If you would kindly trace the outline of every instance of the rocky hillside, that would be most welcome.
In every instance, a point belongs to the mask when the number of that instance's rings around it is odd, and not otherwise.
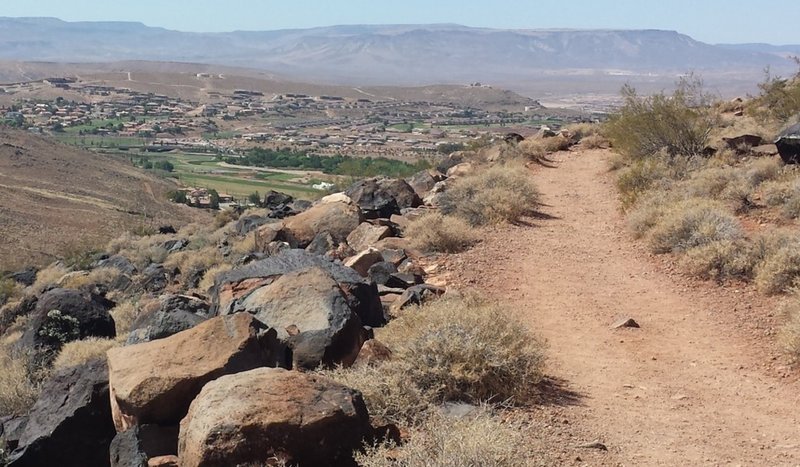
[[[435,251],[456,251],[474,243],[479,226],[531,214],[537,194],[526,173],[523,146],[501,141],[481,152],[455,154],[443,165],[406,179],[373,178],[356,182],[344,192],[330,195],[312,204],[275,192],[267,193],[259,210],[220,213],[215,223],[193,223],[173,234],[121,236],[82,266],[58,262],[40,270],[25,270],[1,279],[0,361],[7,370],[0,378],[0,460],[10,467],[41,465],[82,466],[344,465],[382,465],[390,459],[382,448],[408,442],[408,458],[421,455],[452,456],[425,448],[433,436],[453,436],[447,443],[467,466],[505,458],[503,465],[524,465],[527,454],[519,450],[522,425],[508,421],[521,414],[495,415],[493,411],[534,401],[542,368],[542,347],[534,335],[494,306],[469,295],[450,294],[429,274],[437,270]],[[445,414],[453,404],[476,425],[464,425],[464,419]],[[458,447],[475,427],[483,432],[469,435],[469,452]],[[487,199],[466,188],[484,185]],[[459,208],[473,203],[483,210]]]
[[[162,224],[182,225],[202,213],[168,202],[164,193],[173,188],[170,183],[142,172],[128,162],[66,146],[49,139],[24,132],[0,129],[0,235],[4,240],[0,246],[0,271],[20,264],[48,262],[64,253],[101,245],[124,232],[137,228],[157,227]]]

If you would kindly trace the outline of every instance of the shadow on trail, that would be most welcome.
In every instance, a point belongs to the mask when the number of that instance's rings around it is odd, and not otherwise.
[[[546,377],[537,385],[539,392],[536,402],[540,405],[547,406],[573,406],[582,404],[583,395],[568,388],[568,384],[566,380],[553,377]]]

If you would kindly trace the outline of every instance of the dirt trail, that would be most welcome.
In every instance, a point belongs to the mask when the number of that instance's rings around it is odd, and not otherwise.
[[[517,227],[493,233],[479,247],[456,258],[450,266],[453,281],[482,286],[487,292],[517,309],[536,332],[548,340],[548,374],[579,395],[577,401],[557,410],[567,430],[601,440],[609,449],[608,453],[563,447],[571,463],[577,457],[591,465],[800,465],[800,391],[795,378],[782,378],[775,372],[769,351],[757,346],[751,327],[741,321],[742,314],[770,313],[772,306],[746,289],[721,291],[708,284],[692,285],[664,270],[624,230],[607,164],[607,151],[555,154],[555,168],[543,168],[534,175],[545,205],[533,228]],[[642,328],[611,330],[609,325],[622,316],[634,317]]]

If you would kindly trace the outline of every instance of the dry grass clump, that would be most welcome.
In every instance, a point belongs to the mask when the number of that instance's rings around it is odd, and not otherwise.
[[[116,304],[116,306],[109,311],[115,323],[116,333],[119,338],[128,334],[134,322],[138,316],[142,308],[139,303],[133,300],[127,300]]]
[[[518,149],[523,156],[530,161],[539,162],[543,161],[547,155],[547,151],[541,141],[537,139],[530,139],[519,142]]]
[[[457,216],[474,226],[507,222],[514,223],[524,216],[534,212],[539,200],[540,195],[524,166],[505,165],[507,166],[493,166],[479,173],[457,179],[445,192],[441,202],[441,209],[443,213]]]
[[[120,341],[113,339],[91,337],[86,339],[69,342],[64,345],[53,362],[53,369],[60,369],[80,365],[94,359],[104,359],[108,349],[119,346]]]
[[[409,381],[404,373],[405,363],[396,361],[390,361],[376,366],[365,366],[354,368],[340,368],[322,371],[329,377],[346,386],[359,390],[362,394],[370,415],[373,419],[385,422],[416,425],[422,422],[426,417],[434,399],[430,393]]]
[[[209,246],[199,250],[187,250],[175,253],[169,256],[164,262],[164,266],[168,268],[179,268],[181,275],[182,285],[188,287],[193,285],[187,282],[199,273],[203,273],[213,266],[224,263],[224,259],[219,249],[214,246]]]
[[[658,220],[651,230],[649,236],[649,247],[655,253],[681,252],[717,241],[734,240],[742,237],[743,233],[738,220],[717,204],[712,202],[696,199],[692,199],[678,203],[664,213],[662,218]]]
[[[620,169],[616,182],[617,188],[620,194],[620,199],[623,209],[627,209],[634,205],[640,197],[651,190],[667,190],[677,181],[682,180],[692,172],[705,163],[698,158],[694,158],[677,156],[673,157],[661,152],[650,157],[637,160],[627,160],[624,167]]]
[[[9,302],[21,297],[24,287],[20,284],[10,278],[4,278],[0,280],[0,307]]]
[[[611,145],[607,138],[599,134],[595,134],[581,138],[579,143],[583,148],[590,149],[600,149],[607,148]]]
[[[368,447],[364,453],[356,453],[355,459],[362,467],[440,467],[497,466],[520,467],[532,465],[531,454],[523,435],[525,429],[518,423],[502,420],[494,416],[488,408],[478,408],[471,414],[461,417],[449,416],[435,412],[417,429],[412,432],[408,442],[398,447],[390,444]]]
[[[743,280],[751,278],[760,258],[749,242],[742,240],[723,240],[712,242],[702,246],[688,250],[681,260],[682,266],[689,274],[706,279],[712,279],[720,282],[732,279],[739,279]]]
[[[215,215],[214,220],[214,225],[217,229],[225,226],[229,223],[238,219],[239,215],[232,209],[225,209],[220,211]]]
[[[753,187],[757,187],[766,182],[778,179],[783,173],[784,169],[784,165],[779,158],[762,158],[754,161],[746,167],[744,175]]]
[[[30,376],[29,369],[29,360],[26,355],[15,352],[6,345],[0,347],[0,385],[0,416],[13,415],[20,415],[26,412],[34,403],[38,396],[40,388],[38,379]]]
[[[41,293],[45,287],[56,283],[65,275],[69,273],[69,270],[59,263],[53,263],[48,266],[38,271],[36,277],[34,284],[30,288],[32,293],[37,294]]]
[[[570,140],[562,135],[555,135],[557,136],[542,138],[540,141],[544,148],[547,154],[566,150],[571,146]]]
[[[233,239],[231,248],[233,252],[239,255],[245,255],[249,253],[257,251],[257,246],[256,231],[253,231],[241,238]]]
[[[784,205],[787,201],[800,192],[800,180],[795,179],[793,180],[775,180],[764,183],[761,189],[763,202],[768,206],[774,207]]]
[[[418,420],[427,407],[450,401],[460,401],[474,403],[487,401],[526,404],[535,397],[543,366],[543,344],[520,323],[499,307],[468,297],[452,297],[438,300],[417,308],[410,309],[387,325],[380,336],[393,353],[393,359],[374,368],[354,368],[332,372],[333,378],[362,391],[371,414],[392,422],[405,422]]]
[[[565,126],[564,129],[571,137],[573,141],[580,142],[585,138],[599,135],[602,128],[600,124],[592,123],[576,123]]]
[[[79,288],[86,285],[102,285],[109,286],[113,284],[122,276],[122,272],[116,268],[106,267],[100,267],[92,270],[85,274],[69,274],[60,282],[59,286],[66,288]]]
[[[796,285],[800,276],[800,242],[795,238],[779,240],[763,248],[763,259],[756,269],[755,280],[756,285],[760,291],[766,294],[776,294],[788,291],[792,287]]]
[[[216,277],[221,274],[230,271],[234,267],[229,264],[220,264],[215,266],[210,267],[205,273],[198,286],[199,289],[203,291],[209,291],[213,286],[215,282]]]
[[[479,241],[479,237],[476,231],[465,221],[458,217],[441,215],[438,211],[425,214],[409,223],[403,234],[409,238],[412,246],[423,251],[428,252],[456,253],[467,249]]]

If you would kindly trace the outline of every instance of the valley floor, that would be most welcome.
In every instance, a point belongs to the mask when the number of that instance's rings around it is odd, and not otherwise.
[[[719,286],[685,279],[661,258],[652,258],[626,231],[616,198],[612,174],[607,173],[609,151],[582,151],[553,154],[553,167],[539,168],[534,176],[543,195],[542,214],[529,225],[494,230],[477,248],[450,259],[443,274],[450,283],[481,287],[489,296],[505,302],[548,343],[549,393],[535,415],[542,427],[535,436],[552,438],[558,463],[603,465],[800,465],[800,385],[774,343],[773,329],[777,322],[776,300],[759,296],[748,286]],[[612,322],[624,317],[634,318],[642,328],[611,329]],[[609,451],[579,445],[600,440]]]

